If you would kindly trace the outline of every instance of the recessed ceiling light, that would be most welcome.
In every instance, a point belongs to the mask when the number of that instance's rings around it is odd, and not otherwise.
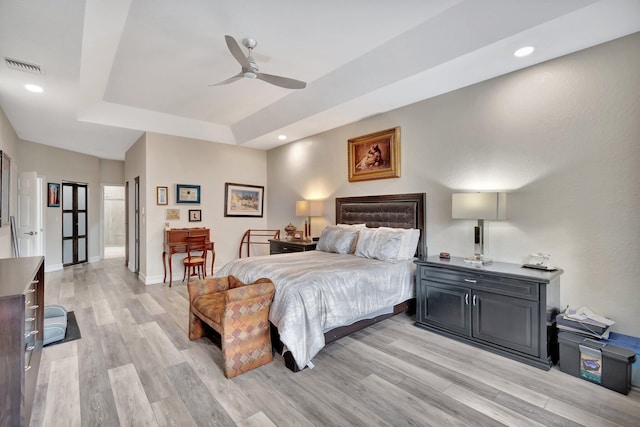
[[[28,91],[36,93],[41,93],[43,92],[43,88],[40,86],[33,84],[26,84],[25,87]]]
[[[517,49],[513,54],[517,57],[524,57],[530,55],[536,49],[532,46],[528,46]]]
[[[287,136],[285,135],[279,135],[278,138],[279,140],[283,141],[287,139]]]

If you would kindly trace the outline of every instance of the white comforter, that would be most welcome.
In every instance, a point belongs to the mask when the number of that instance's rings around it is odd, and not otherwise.
[[[238,259],[227,264],[215,273],[217,277],[233,275],[245,283],[251,283],[260,277],[267,277],[275,283],[276,291],[270,314],[270,321],[278,328],[281,341],[291,353],[300,368],[304,367],[324,346],[324,332],[353,323],[413,297],[415,293],[414,281],[415,267],[413,261],[399,261],[395,264],[361,257],[316,251],[294,253]]]

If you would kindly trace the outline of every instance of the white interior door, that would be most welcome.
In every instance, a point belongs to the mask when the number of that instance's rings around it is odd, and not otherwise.
[[[40,256],[44,255],[43,224],[43,204],[42,191],[43,179],[38,177],[36,172],[21,172],[18,184],[18,200],[17,235],[21,257],[30,256]]]

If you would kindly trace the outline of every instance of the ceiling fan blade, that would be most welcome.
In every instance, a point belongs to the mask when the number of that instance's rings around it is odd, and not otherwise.
[[[210,84],[209,86],[215,86],[227,84],[231,83],[244,77],[243,72],[242,70],[241,72],[234,76],[218,83],[214,84]]]
[[[240,64],[244,69],[251,69],[249,62],[236,41],[232,36],[225,35],[225,39],[229,50],[234,57]]]
[[[258,73],[256,78],[277,86],[290,89],[302,89],[306,87],[306,83],[301,81],[289,78],[278,76],[262,73]]]

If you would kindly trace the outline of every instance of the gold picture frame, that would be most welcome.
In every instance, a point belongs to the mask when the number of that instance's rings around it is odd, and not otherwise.
[[[354,138],[348,140],[348,173],[349,182],[400,177],[400,127],[393,128]]]
[[[164,186],[157,186],[156,189],[156,201],[157,205],[168,205],[168,187]]]

